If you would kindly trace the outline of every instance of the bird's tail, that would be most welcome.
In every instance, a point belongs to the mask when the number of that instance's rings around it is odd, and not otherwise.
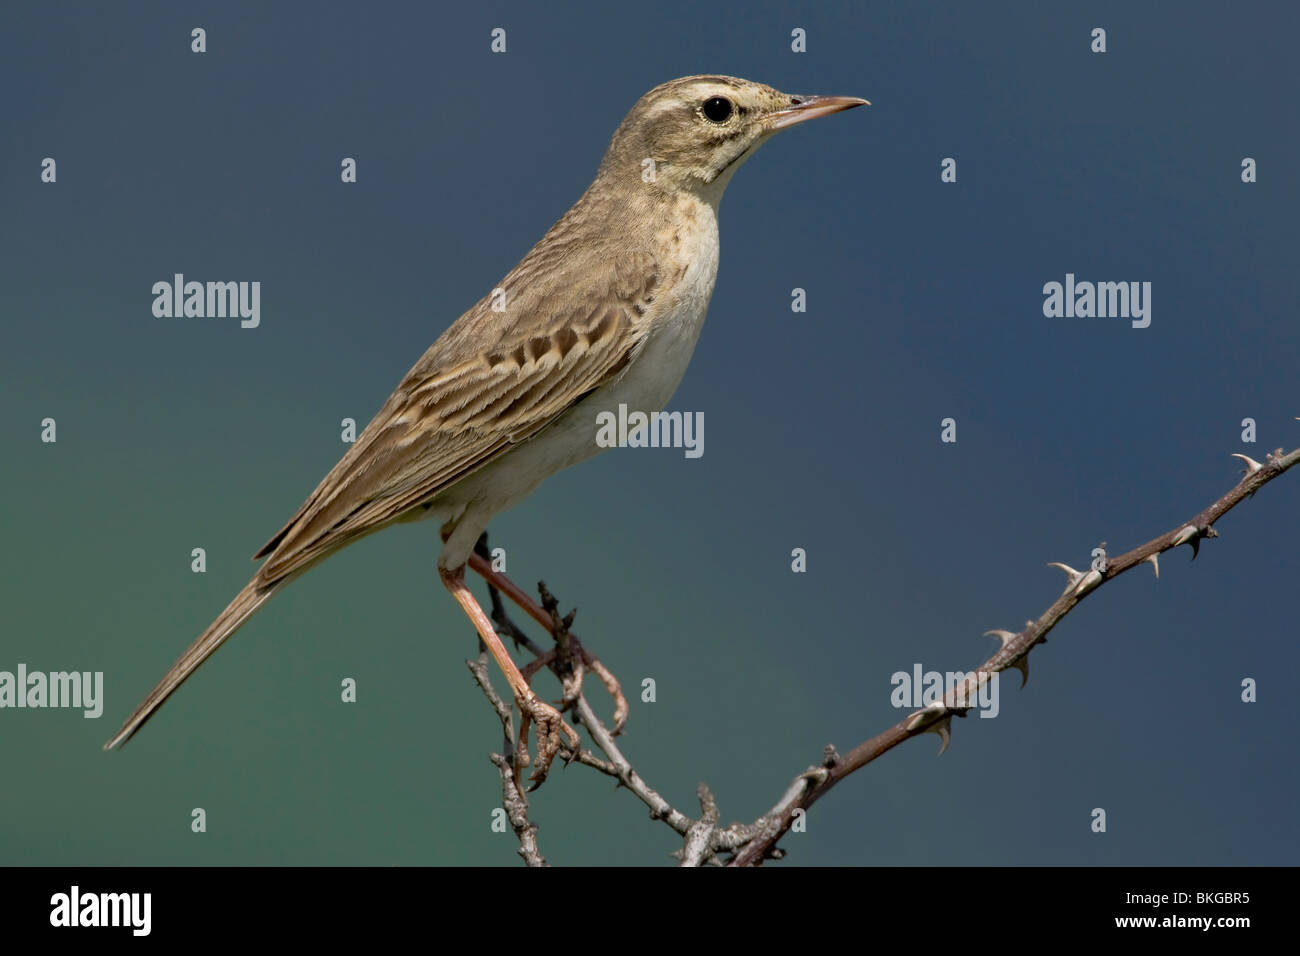
[[[153,714],[179,686],[267,601],[287,582],[283,580],[268,584],[255,578],[235,596],[227,607],[191,645],[173,665],[123,725],[116,735],[103,746],[106,751],[126,742]]]

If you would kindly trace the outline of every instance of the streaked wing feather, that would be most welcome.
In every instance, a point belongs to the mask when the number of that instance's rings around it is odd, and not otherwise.
[[[561,296],[521,291],[509,308],[517,318],[503,319],[486,298],[453,325],[422,357],[346,454],[327,475],[289,523],[257,555],[270,555],[258,574],[266,583],[279,580],[339,547],[402,516],[537,433],[591,391],[618,376],[629,362],[649,327],[642,317],[658,278],[653,259],[640,252],[574,279]],[[522,279],[527,272],[532,254],[505,281]],[[473,357],[454,361],[451,353],[468,351]],[[483,343],[477,350],[465,346],[474,341]]]

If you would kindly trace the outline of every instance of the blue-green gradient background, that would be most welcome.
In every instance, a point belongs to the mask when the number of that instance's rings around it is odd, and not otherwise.
[[[490,529],[518,582],[545,580],[578,615],[575,629],[632,690],[653,677],[657,703],[634,702],[624,748],[646,778],[684,811],[705,779],[729,820],[757,817],[830,741],[844,750],[897,720],[888,680],[895,670],[972,668],[997,645],[981,632],[1039,615],[1065,583],[1049,560],[1085,566],[1099,541],[1117,553],[1175,526],[1232,486],[1245,454],[1298,444],[1296,9],[1279,4],[702,4],[81,4],[24,3],[0,12],[0,425],[3,441],[0,669],[103,670],[107,697],[102,720],[67,711],[0,710],[0,864],[518,864],[513,835],[492,833],[499,728],[464,667],[474,634],[435,578],[436,528],[411,525],[364,540],[294,584],[214,657],[122,753],[99,748],[164,670],[254,571],[249,560],[342,453],[339,420],[366,422],[425,347],[502,276],[586,188],[614,127],[644,90],[680,74],[725,71],[794,91],[864,95],[875,105],[787,132],[765,147],[734,179],[722,208],[723,259],[708,324],[672,408],[705,413],[704,458],[663,450],[617,450],[554,478]],[[1004,681],[999,718],[961,720],[947,755],[932,736],[899,748],[836,790],[784,844],[793,864],[1275,864],[1292,862],[1300,839],[1294,711],[1300,476],[1288,474],[1232,513],[1193,564],[1186,548],[1095,593],[1034,652],[1028,688]],[[532,800],[543,853],[560,864],[664,864],[679,841],[608,780],[576,766],[556,774]],[[1065,276],[1153,282],[1153,323],[1043,317],[1041,286]],[[151,285],[178,272],[202,280],[261,280],[263,321],[153,318]],[[359,183],[339,183],[342,157],[358,159]],[[1258,159],[1259,183],[1240,183],[1241,157]],[[1108,29],[1109,53],[1089,52],[1092,27]],[[191,27],[207,28],[208,53],[189,52]],[[939,421],[957,419],[959,443],[939,443]],[[359,702],[340,704],[339,681],[358,680]],[[1241,444],[1241,419],[1258,420],[1259,444]],[[939,162],[956,157],[959,183],[941,184]],[[489,53],[489,32],[507,29],[508,54]],[[790,573],[791,548],[807,548],[808,573]],[[191,548],[207,548],[207,574],[190,573]],[[1259,680],[1259,703],[1239,701],[1244,677]],[[39,182],[45,156],[57,158],[58,184]],[[791,313],[791,288],[807,289],[808,313]],[[38,440],[44,417],[58,420],[57,444]],[[1093,807],[1108,811],[1108,833],[1089,831]],[[792,28],[807,29],[808,53],[790,52]],[[191,808],[207,810],[207,833],[190,832]]]

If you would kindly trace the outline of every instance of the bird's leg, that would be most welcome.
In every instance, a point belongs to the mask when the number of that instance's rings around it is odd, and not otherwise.
[[[565,743],[576,753],[580,742],[576,732],[566,724],[558,711],[535,694],[517,668],[497,634],[491,621],[476,600],[464,581],[464,566],[451,570],[439,568],[441,580],[473,623],[480,637],[504,674],[514,694],[522,715],[520,734],[520,766],[527,766],[527,730],[530,721],[537,724],[537,764],[530,776],[533,790],[544,781],[553,759]]]
[[[521,588],[502,573],[492,569],[490,560],[477,553],[472,553],[469,560],[469,567],[476,571],[491,585],[506,595],[547,631],[552,632],[554,628],[554,622],[550,614],[538,604]]]
[[[566,687],[565,701],[574,702],[581,690],[581,678],[584,665],[596,673],[615,702],[615,713],[612,734],[619,735],[625,725],[628,714],[628,706],[618,681],[608,669],[582,646],[575,635],[568,633],[567,637],[571,640],[577,681],[573,687]],[[490,560],[477,549],[470,557],[469,566],[483,577],[490,586],[503,593],[550,633],[556,634],[557,622],[552,613],[537,603],[521,588],[503,574],[492,569]],[[529,666],[529,677],[541,666],[549,665],[556,655],[552,650]]]

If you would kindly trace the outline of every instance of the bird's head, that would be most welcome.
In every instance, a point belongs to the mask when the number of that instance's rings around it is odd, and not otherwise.
[[[808,96],[783,93],[763,84],[732,77],[704,75],[674,80],[659,86],[642,96],[616,131],[601,167],[602,174],[619,177],[630,176],[671,191],[688,189],[713,198],[719,196],[733,172],[770,136],[797,123],[869,103],[864,99],[840,96]]]

